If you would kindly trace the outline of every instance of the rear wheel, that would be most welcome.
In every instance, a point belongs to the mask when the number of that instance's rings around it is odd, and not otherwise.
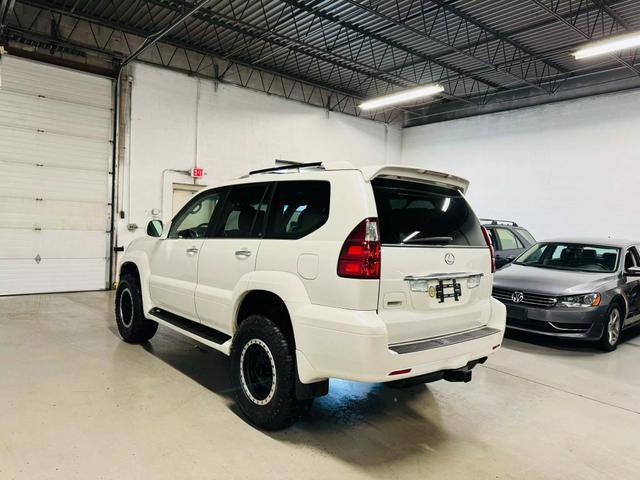
[[[144,315],[141,292],[139,283],[136,277],[124,274],[120,279],[116,293],[115,306],[116,321],[120,335],[127,343],[144,343],[154,336],[158,327],[157,323],[147,319]]]
[[[612,351],[616,349],[619,342],[622,330],[622,324],[623,320],[621,308],[617,304],[613,304],[609,310],[602,336],[599,342],[599,345],[602,350],[608,351]]]
[[[311,406],[312,400],[299,401],[295,397],[296,368],[293,347],[288,339],[275,323],[265,316],[259,315],[251,315],[242,322],[234,339],[231,352],[231,372],[236,400],[245,417],[253,424],[265,430],[276,430],[288,427],[306,413]]]

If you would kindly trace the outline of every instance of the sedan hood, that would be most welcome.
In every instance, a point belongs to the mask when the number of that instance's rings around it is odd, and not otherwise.
[[[617,280],[617,273],[581,272],[511,264],[496,272],[494,278],[494,287],[556,296],[569,295],[593,292],[598,292],[606,284]]]

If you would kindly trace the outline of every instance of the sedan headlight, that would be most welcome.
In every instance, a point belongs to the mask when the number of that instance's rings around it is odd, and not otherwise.
[[[601,295],[598,293],[589,293],[589,294],[560,297],[558,301],[557,305],[567,307],[585,307],[592,306],[594,307],[600,305],[601,301]]]

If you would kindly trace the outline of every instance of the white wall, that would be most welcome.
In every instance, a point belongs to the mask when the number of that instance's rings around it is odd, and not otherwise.
[[[636,91],[567,102],[404,129],[402,140],[402,163],[419,165],[460,175],[472,181],[468,196],[478,216],[514,220],[528,227],[539,238],[568,235],[605,236],[640,239],[640,91]]]
[[[400,130],[362,119],[323,110],[259,92],[220,84],[216,92],[212,81],[201,80],[168,70],[136,63],[133,73],[129,143],[126,164],[121,166],[124,178],[121,184],[121,208],[127,216],[119,221],[118,244],[126,246],[133,237],[144,234],[144,227],[152,217],[152,209],[164,209],[161,215],[166,222],[171,216],[171,183],[191,183],[191,179],[179,173],[167,172],[163,175],[163,169],[189,169],[196,163],[208,170],[208,175],[201,183],[205,184],[215,179],[234,178],[253,169],[273,166],[275,158],[305,162],[328,160],[344,160],[359,164],[400,163]],[[125,230],[128,223],[136,223],[140,228],[133,234]],[[129,202],[128,191],[132,192]]]

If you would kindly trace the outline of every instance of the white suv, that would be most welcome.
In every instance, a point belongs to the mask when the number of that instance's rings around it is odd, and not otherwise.
[[[231,356],[232,374],[238,405],[251,423],[267,430],[287,427],[308,410],[314,397],[328,393],[328,378],[406,384],[439,380],[470,381],[472,368],[500,347],[505,327],[506,307],[491,297],[495,261],[488,236],[463,196],[469,182],[458,177],[416,168],[389,166],[357,168],[349,164],[316,163],[256,171],[240,179],[201,191],[176,216],[165,233],[159,220],[150,222],[146,236],[131,243],[124,255],[116,297],[116,325],[125,341],[135,343],[149,341],[161,324]]]

